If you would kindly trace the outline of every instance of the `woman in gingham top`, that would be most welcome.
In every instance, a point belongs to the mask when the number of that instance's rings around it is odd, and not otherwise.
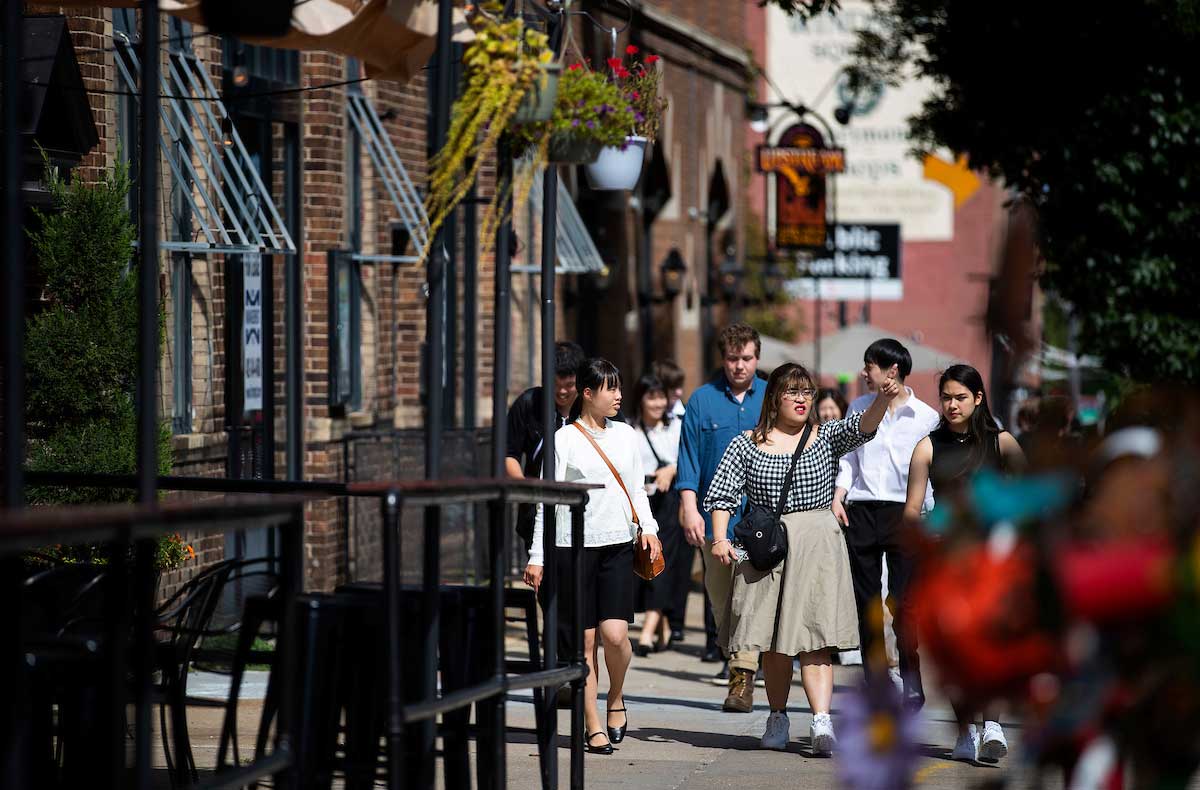
[[[733,567],[733,587],[721,639],[727,651],[760,650],[771,712],[762,741],[763,748],[785,750],[790,735],[786,707],[792,678],[793,656],[800,656],[802,682],[814,715],[811,729],[813,754],[830,755],[835,739],[829,713],[833,687],[831,651],[858,647],[857,616],[845,539],[830,509],[839,457],[872,439],[889,403],[900,391],[898,383],[889,379],[867,411],[815,426],[801,455],[783,509],[788,541],[788,556],[774,569],[760,573],[747,561],[739,562],[734,548],[727,540],[715,542],[712,551],[715,558]],[[755,505],[774,511],[793,455],[807,422],[814,420],[815,380],[802,365],[788,363],[774,370],[768,382],[759,423],[752,432],[736,437],[727,448],[704,501],[705,508],[712,513],[714,535],[725,535],[729,517],[746,494]]]

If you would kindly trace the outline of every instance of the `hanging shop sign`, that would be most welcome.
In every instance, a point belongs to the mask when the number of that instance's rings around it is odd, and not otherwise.
[[[823,246],[826,238],[826,174],[842,172],[845,168],[844,150],[828,148],[819,130],[807,123],[793,125],[784,131],[775,146],[759,146],[756,164],[759,172],[776,174],[775,246],[781,249],[809,249]]]
[[[830,227],[825,246],[799,259],[795,264],[798,277],[787,283],[787,289],[792,298],[816,298],[858,300],[896,300],[902,297],[900,224],[872,224],[846,223]]]
[[[243,364],[243,408],[246,412],[261,410],[263,405],[263,337],[262,300],[262,259],[260,253],[247,253],[242,256],[243,282],[242,360]]]

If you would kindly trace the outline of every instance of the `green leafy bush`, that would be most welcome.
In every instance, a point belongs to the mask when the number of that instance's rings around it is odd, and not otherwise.
[[[137,281],[131,263],[136,233],[126,205],[130,184],[126,167],[121,163],[96,184],[67,183],[47,164],[47,181],[54,211],[36,212],[38,226],[30,232],[39,273],[44,279],[43,308],[26,323],[27,467],[32,470],[132,474],[136,469],[136,414],[133,394],[136,383],[138,318]],[[31,505],[129,502],[135,497],[131,490],[49,486],[31,486],[27,494]],[[158,439],[159,474],[169,473],[172,463],[169,428],[161,422]],[[96,547],[63,547],[49,551],[66,559],[95,560]],[[157,325],[161,340],[165,325],[161,309]]]

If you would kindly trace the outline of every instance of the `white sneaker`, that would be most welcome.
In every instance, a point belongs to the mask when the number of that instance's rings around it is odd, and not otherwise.
[[[904,691],[904,683],[898,667],[889,667],[889,676],[898,693],[901,695],[901,699],[903,699]]]
[[[761,740],[761,748],[776,750],[786,750],[790,735],[790,723],[786,712],[772,711],[766,723],[766,728]]]
[[[981,760],[997,761],[1007,755],[1008,749],[1006,738],[998,721],[985,721],[984,725],[983,734],[980,745],[978,755]]]
[[[836,739],[830,715],[826,713],[814,714],[810,730],[811,744],[815,756],[830,756],[836,744]]]
[[[978,760],[979,752],[979,741],[977,729],[975,724],[968,725],[968,733],[958,737],[951,756],[951,760],[957,760],[974,762]]]

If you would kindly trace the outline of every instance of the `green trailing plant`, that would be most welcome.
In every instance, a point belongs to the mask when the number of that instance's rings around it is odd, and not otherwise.
[[[466,197],[488,154],[495,151],[502,136],[509,127],[524,97],[536,83],[541,71],[553,58],[546,34],[526,28],[521,18],[503,19],[501,5],[493,2],[474,7],[468,19],[476,37],[465,49],[463,61],[465,73],[460,95],[453,107],[446,143],[430,161],[431,177],[425,208],[430,219],[429,245],[421,252],[422,258],[428,254],[435,234],[451,211]],[[492,242],[507,198],[513,191],[513,183],[499,183],[480,225],[485,251]]]
[[[521,125],[514,130],[513,137],[517,145],[526,149],[539,149],[533,156],[538,165],[546,161],[546,148],[551,137],[560,137],[576,142],[593,142],[603,146],[622,146],[634,123],[634,114],[622,98],[618,86],[598,72],[585,68],[580,62],[569,65],[560,79],[557,98],[552,118],[548,121]]]
[[[37,222],[30,234],[38,271],[44,280],[41,310],[26,321],[26,428],[28,439],[26,465],[29,470],[131,474],[136,470],[137,426],[133,394],[136,383],[138,321],[137,282],[130,265],[136,233],[127,208],[129,173],[118,156],[118,165],[96,184],[65,183],[46,159],[46,182],[54,211],[34,211]],[[134,497],[129,490],[110,488],[30,486],[26,495],[32,505],[130,502]],[[92,561],[98,558],[97,547],[58,547],[41,552],[66,560]],[[169,473],[172,461],[169,430],[163,422],[158,435],[159,474]],[[162,311],[156,318],[161,339],[166,331]]]

